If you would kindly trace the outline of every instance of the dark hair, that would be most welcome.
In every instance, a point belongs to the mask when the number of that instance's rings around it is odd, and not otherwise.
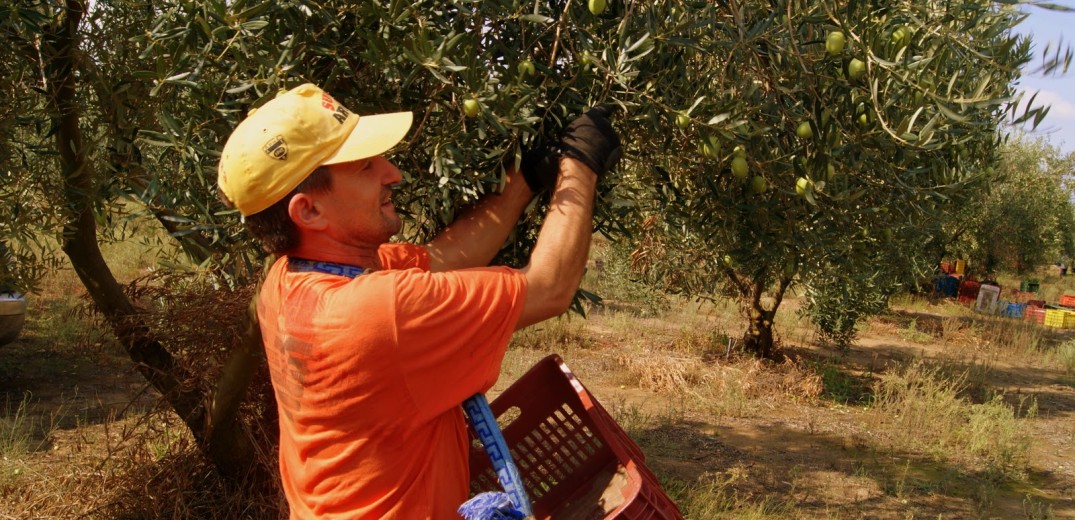
[[[332,190],[332,182],[328,167],[322,166],[316,169],[294,189],[280,200],[262,211],[245,217],[245,226],[248,232],[259,241],[266,252],[278,255],[284,254],[298,246],[298,231],[288,212],[288,208],[291,198],[298,193],[324,193]],[[234,206],[221,192],[221,198],[229,207]]]

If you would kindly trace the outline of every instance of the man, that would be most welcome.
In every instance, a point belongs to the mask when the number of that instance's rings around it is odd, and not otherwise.
[[[270,252],[282,255],[268,273],[259,296],[259,317],[280,415],[280,471],[292,518],[458,518],[455,510],[468,496],[467,437],[460,402],[493,386],[512,331],[566,312],[580,281],[590,241],[593,198],[597,179],[619,158],[620,144],[602,109],[593,109],[568,126],[556,148],[529,155],[522,172],[511,172],[502,193],[485,196],[426,246],[387,243],[402,227],[392,204],[390,188],[401,181],[400,171],[382,155],[402,139],[411,125],[411,113],[357,116],[311,83],[282,94],[254,112],[234,130],[222,152],[218,182],[222,195],[242,213],[248,228]],[[553,188],[549,210],[528,264],[524,269],[487,266],[536,192]]]

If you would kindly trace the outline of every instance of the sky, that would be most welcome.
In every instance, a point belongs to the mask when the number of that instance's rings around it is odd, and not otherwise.
[[[1035,103],[1052,105],[1050,111],[1034,134],[1044,136],[1054,145],[1069,153],[1075,152],[1075,61],[1072,66],[1067,74],[1057,77],[1042,77],[1029,71],[1018,83],[1020,90],[1024,91],[1024,101],[1034,93],[1038,93]],[[1067,37],[1062,40],[1064,45],[1075,45],[1075,30],[1070,29],[1075,26],[1075,12],[1060,12],[1029,6],[1024,8],[1029,14],[1029,18],[1017,27],[1017,31],[1032,35],[1035,59],[1030,65],[1031,70],[1042,63],[1042,53],[1047,43],[1051,41],[1050,55],[1061,40],[1062,28],[1068,27]],[[1053,0],[1054,3],[1075,9],[1075,0]]]

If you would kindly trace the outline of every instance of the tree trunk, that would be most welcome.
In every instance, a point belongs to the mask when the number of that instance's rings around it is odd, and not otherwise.
[[[774,318],[792,278],[787,276],[779,276],[777,290],[771,296],[772,303],[768,308],[762,300],[766,290],[770,285],[769,277],[761,273],[748,282],[731,269],[729,269],[733,284],[738,289],[741,312],[748,322],[747,328],[743,335],[743,349],[759,357],[776,360],[783,359],[777,346],[773,324]]]
[[[766,311],[763,309],[756,309],[749,318],[748,326],[743,338],[744,346],[745,350],[763,358],[770,359],[774,359],[778,357],[776,351],[775,340],[772,323],[772,316],[776,313]]]
[[[137,310],[114,277],[102,255],[97,240],[93,205],[97,192],[94,173],[88,159],[80,126],[81,116],[75,74],[78,50],[78,28],[87,6],[84,0],[66,0],[64,14],[53,28],[43,34],[41,45],[42,66],[45,73],[45,88],[64,182],[65,220],[62,237],[62,248],[89,294],[129,356],[146,379],[160,392],[191,430],[199,444],[203,444],[205,437],[205,398],[195,389],[185,389],[182,383],[186,378],[170,354],[150,333],[146,325],[139,320]]]
[[[257,467],[252,456],[253,448],[250,438],[238,418],[239,407],[255,374],[255,370],[262,361],[262,340],[256,312],[257,296],[256,292],[249,305],[241,343],[233,350],[224,366],[210,405],[209,436],[205,447],[208,454],[222,474],[234,478],[244,476]]]

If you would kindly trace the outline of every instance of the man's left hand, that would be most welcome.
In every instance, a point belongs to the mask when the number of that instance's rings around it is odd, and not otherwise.
[[[546,142],[536,147],[523,153],[520,169],[525,181],[533,193],[537,194],[555,187],[559,172],[559,164],[561,156],[560,151]]]

